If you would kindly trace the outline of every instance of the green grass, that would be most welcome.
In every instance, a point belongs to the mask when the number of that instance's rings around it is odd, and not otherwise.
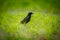
[[[21,39],[21,40],[30,40],[30,39],[32,40],[33,39],[39,36],[39,37],[46,36],[46,37],[49,37],[54,32],[54,30],[56,30],[57,26],[58,23],[57,22],[58,21],[58,16],[53,14],[45,13],[45,14],[43,13],[34,12],[34,14],[32,15],[31,21],[26,26],[25,25],[20,23],[20,21],[28,14],[23,12],[22,13],[15,13],[15,14],[14,13],[6,13],[6,14],[1,14],[1,15],[3,18],[1,18],[2,21],[1,22],[2,25],[1,26],[2,26],[3,30],[5,30],[6,33],[12,36],[11,37],[9,36],[6,37],[7,40],[9,39],[9,40],[20,40]],[[3,15],[3,16],[2,15]],[[56,25],[55,25],[56,24]],[[54,25],[54,26],[53,25]],[[39,35],[40,35],[40,36]],[[21,38],[22,38],[22,39]]]
[[[56,32],[56,34],[60,35],[60,32],[58,32],[60,29],[60,15],[59,17],[60,13],[60,8],[59,4],[60,6],[60,1],[59,0],[55,1],[57,0],[28,0],[30,1],[26,0],[21,1],[23,0],[0,0],[0,28],[1,26],[0,30],[1,28],[0,33],[1,34],[3,35],[0,35],[1,38],[0,39],[3,40],[37,40],[41,37],[42,39],[42,37],[46,37],[47,39],[48,40],[53,40],[56,38],[52,39],[54,38],[50,35],[54,35],[52,34]],[[20,23],[22,19],[23,21],[24,17],[26,17],[29,11],[31,11],[35,14],[33,14],[31,19],[29,23],[25,26],[25,25]]]

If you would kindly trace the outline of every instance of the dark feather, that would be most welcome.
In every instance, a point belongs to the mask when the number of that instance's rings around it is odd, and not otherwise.
[[[30,21],[31,17],[31,15],[34,13],[30,12],[29,12],[27,16],[21,21],[21,24],[25,24],[24,23],[26,24]]]

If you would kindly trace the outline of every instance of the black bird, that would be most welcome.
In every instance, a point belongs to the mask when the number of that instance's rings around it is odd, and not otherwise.
[[[26,24],[30,21],[31,17],[31,15],[34,13],[30,12],[29,12],[27,16],[21,21],[21,24]]]

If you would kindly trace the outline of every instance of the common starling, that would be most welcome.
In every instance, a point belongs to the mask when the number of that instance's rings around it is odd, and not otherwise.
[[[21,21],[21,24],[26,24],[30,21],[31,17],[31,15],[34,13],[30,12],[29,12],[27,16]]]

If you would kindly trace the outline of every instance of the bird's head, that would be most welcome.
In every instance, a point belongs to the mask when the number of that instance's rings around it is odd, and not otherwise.
[[[30,12],[27,14],[30,15],[34,13]]]

